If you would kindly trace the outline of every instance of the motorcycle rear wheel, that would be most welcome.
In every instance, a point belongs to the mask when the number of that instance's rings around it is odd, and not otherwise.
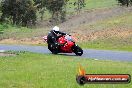
[[[51,54],[58,54],[59,52],[58,47],[52,46],[51,48],[51,45],[48,45],[48,49],[53,53]]]

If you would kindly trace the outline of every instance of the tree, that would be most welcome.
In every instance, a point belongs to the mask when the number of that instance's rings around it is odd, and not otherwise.
[[[43,20],[44,14],[45,10],[46,12],[46,6],[45,8],[46,4],[46,0],[34,0],[36,6],[38,11],[39,12],[41,16],[41,20]]]
[[[12,24],[26,26],[31,25],[35,25],[37,18],[36,12],[37,13],[38,11],[41,15],[41,20],[43,20],[45,10],[47,10],[51,13],[52,17],[50,18],[52,18],[51,22],[53,23],[57,23],[57,24],[61,22],[64,22],[66,17],[66,5],[67,5],[69,0],[2,0],[1,5],[1,9],[2,15],[0,19],[1,22],[5,22],[4,21],[12,23]],[[76,8],[76,11],[80,11],[85,5],[85,1],[83,0],[78,0],[73,4]]]
[[[56,21],[64,21],[66,14],[66,6],[65,8],[66,2],[69,0],[47,0],[49,1],[45,0],[2,0],[1,9],[2,7],[2,15],[0,20],[2,21],[0,22],[7,21],[6,19],[10,19],[11,20],[10,22],[17,25],[27,26],[29,24],[33,24],[34,26],[37,17],[36,14],[37,11],[39,11],[41,15],[41,16],[42,21],[43,19],[44,12],[46,9],[50,11],[52,15],[52,19],[54,19]]]
[[[5,19],[10,19],[11,21],[11,23],[18,25],[26,26],[29,24],[27,23],[35,24],[36,18],[36,7],[34,5],[34,1],[32,0],[2,0],[1,6],[2,12],[1,20],[2,22],[7,20]]]
[[[119,4],[120,3],[122,6],[126,6],[129,7],[127,6],[132,5],[132,0],[117,0]]]
[[[65,19],[66,11],[66,5],[69,0],[49,0],[47,1],[46,2],[46,8],[51,12],[52,16],[52,21],[56,21],[54,22],[57,23],[61,21],[62,23]]]
[[[75,1],[73,5],[76,6],[75,9],[78,13],[79,13],[82,8],[85,7],[86,3],[85,5],[85,0],[79,0]]]

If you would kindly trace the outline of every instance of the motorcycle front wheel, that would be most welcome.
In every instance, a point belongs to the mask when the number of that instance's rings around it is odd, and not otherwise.
[[[77,56],[81,56],[83,53],[83,52],[82,48],[77,45],[74,45],[73,50],[73,51]]]

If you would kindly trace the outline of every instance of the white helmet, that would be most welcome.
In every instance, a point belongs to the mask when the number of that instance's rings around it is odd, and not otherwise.
[[[52,29],[55,31],[59,31],[59,27],[57,26],[56,26]]]

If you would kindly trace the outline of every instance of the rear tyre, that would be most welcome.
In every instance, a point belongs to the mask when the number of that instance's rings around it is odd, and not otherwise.
[[[58,54],[59,53],[58,49],[59,48],[53,45],[48,45],[48,49],[53,53],[51,54]]]
[[[80,56],[84,53],[83,52],[82,48],[77,45],[76,44],[73,48],[73,52],[78,56]]]
[[[54,54],[58,54],[59,53],[55,51],[51,51],[53,55]]]

